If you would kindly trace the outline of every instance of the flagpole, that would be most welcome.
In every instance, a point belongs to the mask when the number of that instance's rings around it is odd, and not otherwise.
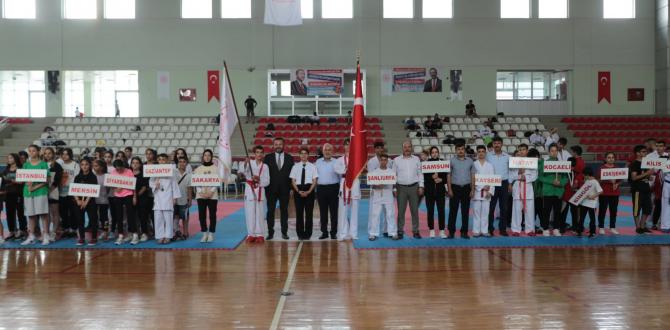
[[[233,89],[232,82],[229,76],[227,64],[225,60],[224,59],[223,65],[224,63],[224,71],[227,81],[229,87],[230,85],[230,91],[233,102],[235,112],[238,122],[238,127],[240,131],[241,136],[246,157],[245,161],[249,159],[248,147],[247,146],[246,141],[241,123],[240,117],[237,108],[236,101]]]

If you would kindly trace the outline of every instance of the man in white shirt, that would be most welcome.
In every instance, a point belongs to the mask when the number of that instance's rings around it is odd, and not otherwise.
[[[419,219],[418,212],[419,200],[423,193],[424,183],[420,159],[412,154],[413,148],[411,142],[405,141],[402,145],[402,155],[395,158],[394,161],[397,179],[398,227],[398,235],[399,239],[403,238],[404,234],[405,214],[408,202],[410,209],[412,224],[413,237],[417,239],[421,238],[419,231]]]

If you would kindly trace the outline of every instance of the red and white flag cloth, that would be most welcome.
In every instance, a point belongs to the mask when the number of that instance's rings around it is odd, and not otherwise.
[[[611,104],[611,73],[608,71],[602,71],[598,73],[598,103],[604,100]]]
[[[352,120],[350,148],[348,158],[347,170],[345,174],[345,194],[349,194],[354,182],[359,176],[365,167],[367,160],[367,153],[366,138],[367,132],[365,128],[365,120],[362,91],[362,82],[360,68],[360,63],[357,63],[356,81],[356,85],[354,105],[352,116]]]
[[[207,70],[208,88],[208,102],[210,102],[213,98],[220,102],[220,74],[219,70]]]
[[[264,23],[269,25],[286,26],[302,25],[301,6],[301,0],[265,0],[265,4]]]
[[[227,73],[224,72],[222,76],[223,81],[221,85],[221,105],[220,122],[218,146],[218,154],[219,162],[218,166],[220,178],[227,184],[230,177],[232,166],[232,156],[230,140],[233,133],[238,122],[235,105],[233,101],[232,92],[229,82],[227,78]]]

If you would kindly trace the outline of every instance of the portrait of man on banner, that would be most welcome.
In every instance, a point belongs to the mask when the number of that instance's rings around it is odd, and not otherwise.
[[[460,101],[463,99],[462,90],[462,70],[450,70],[450,89],[451,93],[450,98],[453,101]]]
[[[305,81],[306,75],[304,69],[300,68],[295,71],[295,75],[291,83],[291,96],[307,96],[307,86]]]
[[[423,92],[442,92],[442,81],[438,76],[438,72],[436,68],[432,67],[429,69],[429,73],[430,77],[425,81],[424,88]]]

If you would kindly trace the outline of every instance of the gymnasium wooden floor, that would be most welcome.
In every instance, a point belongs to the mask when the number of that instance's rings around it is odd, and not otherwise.
[[[208,329],[253,328],[268,329],[274,324],[280,328],[301,329],[338,328],[369,329],[391,328],[480,329],[670,329],[670,247],[662,246],[583,249],[458,249],[354,250],[349,242],[295,243],[272,242],[261,245],[243,245],[234,251],[0,251],[0,328],[102,328],[189,328]],[[285,287],[290,295],[280,298]]]

